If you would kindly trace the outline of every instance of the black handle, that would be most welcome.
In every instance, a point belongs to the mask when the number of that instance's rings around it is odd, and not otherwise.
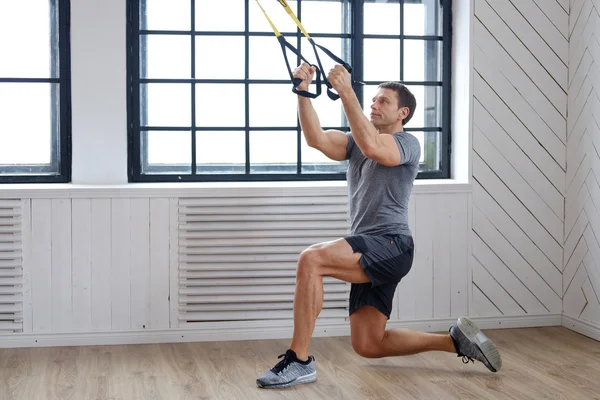
[[[312,64],[302,56],[296,48],[286,41],[282,34],[277,37],[281,45],[285,60],[291,80],[293,84],[292,92],[304,97],[310,98],[314,98],[318,97],[321,93],[321,70],[317,66]],[[294,77],[287,56],[286,47],[308,64],[316,68],[316,72],[317,83],[316,88],[316,93],[312,93],[308,91],[298,90],[297,86],[301,84],[302,80]]]

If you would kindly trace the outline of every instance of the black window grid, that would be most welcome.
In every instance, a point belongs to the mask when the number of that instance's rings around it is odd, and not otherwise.
[[[195,0],[190,0],[191,30],[158,30],[140,29],[140,21],[144,14],[144,0],[128,0],[128,24],[127,35],[128,51],[127,64],[128,84],[129,180],[133,182],[214,181],[267,181],[346,180],[346,172],[332,173],[308,173],[302,171],[301,138],[302,134],[299,119],[295,126],[250,126],[249,95],[249,86],[253,84],[287,84],[291,85],[290,80],[266,79],[249,79],[249,37],[274,37],[273,32],[249,31],[249,0],[245,0],[245,26],[243,31],[208,31],[196,30],[195,11]],[[406,132],[424,132],[425,143],[435,143],[435,151],[439,152],[436,166],[427,165],[427,159],[422,164],[416,179],[446,179],[450,177],[451,134],[450,86],[451,78],[451,0],[439,0],[442,5],[442,35],[405,35],[402,22],[400,26],[400,34],[364,34],[364,1],[341,0],[344,7],[352,7],[352,13],[345,12],[344,16],[351,15],[353,19],[343,22],[351,27],[351,33],[332,34],[322,33],[309,33],[318,43],[318,38],[332,38],[351,39],[351,48],[345,50],[341,57],[349,61],[353,68],[354,89],[363,109],[363,85],[378,85],[384,81],[364,81],[363,49],[364,39],[398,39],[400,47],[400,81],[409,86],[434,86],[442,89],[441,108],[442,126],[430,127],[404,127]],[[245,79],[199,79],[195,77],[195,39],[199,36],[240,36],[245,38]],[[204,83],[232,83],[245,84],[245,127],[196,126],[196,94],[195,85]],[[140,78],[141,71],[145,71],[145,59],[140,56],[140,46],[146,46],[145,38],[149,35],[182,35],[191,37],[191,77],[187,79]],[[147,112],[142,101],[147,97],[141,95],[146,83],[189,83],[191,87],[191,126],[146,126]],[[235,170],[231,165],[214,165],[214,174],[205,168],[203,173],[198,173],[196,163],[196,133],[202,131],[245,131],[245,162],[243,173],[221,174],[222,169]],[[295,173],[277,173],[277,169],[286,170],[284,166],[268,165],[269,173],[250,173],[250,135],[251,131],[297,131],[297,160]],[[180,168],[173,166],[162,166],[154,168],[147,163],[147,142],[141,133],[145,131],[185,131],[191,133],[191,173],[177,173]],[[410,39],[441,43],[442,57],[442,81],[404,81],[404,41]],[[280,32],[302,53],[302,34],[298,28],[295,32]],[[323,126],[324,129],[349,130],[349,123],[344,126]],[[404,4],[411,0],[400,0],[400,21],[403,21]],[[297,17],[302,20],[302,0],[298,0]],[[302,61],[297,57],[297,65]]]
[[[58,40],[58,54],[51,52],[50,67],[50,78],[0,77],[0,83],[19,83],[23,84],[50,83],[51,87],[51,156],[49,165],[34,165],[20,164],[16,165],[0,164],[0,183],[66,183],[71,181],[71,85],[70,62],[70,0],[55,0],[50,2],[50,38],[49,42],[54,50],[53,44]]]

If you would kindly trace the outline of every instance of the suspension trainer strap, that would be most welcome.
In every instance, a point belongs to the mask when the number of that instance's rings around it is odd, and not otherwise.
[[[321,94],[321,73],[318,67],[312,64],[305,58],[302,55],[293,45],[291,45],[277,29],[261,5],[258,0],[256,2],[274,31],[274,33],[280,44],[291,81],[293,82],[293,86],[292,91],[295,93],[304,97],[315,98]],[[316,93],[311,93],[307,91],[298,90],[297,86],[301,84],[302,80],[298,78],[294,78],[287,55],[286,48],[290,50],[302,60],[308,64],[315,67],[316,71],[317,84],[316,87]]]
[[[332,86],[326,77],[317,48],[321,50],[332,59],[346,68],[349,73],[353,72],[351,66],[335,55],[328,49],[320,45],[315,43],[289,6],[286,0],[277,0],[287,13],[292,19],[309,42],[313,48],[314,53],[317,61],[318,66],[312,64],[293,46],[289,43],[277,29],[261,5],[258,0],[255,0],[271,27],[281,46],[290,77],[294,85],[292,91],[304,97],[315,98],[319,96],[321,92],[321,78],[327,87],[327,93],[330,99],[335,100],[339,99],[339,95],[334,92]],[[312,93],[305,91],[300,91],[295,88],[301,83],[301,80],[294,77],[287,57],[286,48],[290,50],[302,60],[316,69],[317,89],[317,93]]]
[[[296,16],[285,0],[277,0],[296,24],[301,31],[312,46],[320,69],[323,76],[323,80],[327,87],[327,93],[331,100],[335,100],[339,99],[339,95],[332,91],[333,87],[327,79],[317,50],[317,47],[323,51],[327,55],[336,62],[344,66],[349,73],[352,73],[352,67],[340,58],[336,56],[329,50],[322,46],[315,43]]]

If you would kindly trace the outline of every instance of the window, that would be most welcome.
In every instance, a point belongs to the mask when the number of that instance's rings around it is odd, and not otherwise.
[[[130,181],[234,181],[279,180],[345,180],[346,162],[333,161],[306,145],[297,116],[297,101],[280,46],[269,24],[254,0],[129,0],[128,60],[129,177]],[[354,88],[367,116],[378,83],[389,80],[398,80],[406,84],[416,96],[418,104],[415,114],[405,129],[418,137],[422,145],[421,169],[417,178],[449,178],[450,150],[450,0],[306,0],[288,1],[289,5],[316,43],[326,47],[353,67]],[[261,0],[260,3],[283,36],[312,62],[316,62],[313,49],[277,0]],[[323,128],[349,130],[340,100],[329,100],[324,84],[322,94],[313,101]],[[320,51],[325,74],[335,62]],[[291,69],[300,63],[298,58],[288,50]]]
[[[70,135],[70,116],[69,31],[68,1],[57,0],[33,2],[13,1],[0,1],[0,53],[2,57],[0,64],[0,183],[51,182],[69,182],[71,178]]]

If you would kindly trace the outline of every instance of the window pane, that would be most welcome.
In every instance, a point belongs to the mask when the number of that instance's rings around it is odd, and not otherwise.
[[[50,5],[53,1],[36,1],[34,7],[31,2],[21,1],[0,1],[0,77],[9,78],[57,78],[58,62],[57,57],[53,60],[51,55],[53,51],[58,52],[58,35],[56,29],[56,35],[51,40]],[[55,67],[50,67],[54,61]],[[55,75],[51,76],[53,68]]]
[[[304,134],[302,134],[301,142],[302,166],[302,173],[345,173],[347,168],[347,163],[345,162],[334,161],[326,156],[318,150],[308,146],[305,139]]]
[[[147,59],[147,63],[140,63],[142,77],[163,79],[172,78],[191,78],[191,39],[189,36],[161,35],[146,35],[140,37],[141,43],[147,42],[146,48],[142,45],[140,46],[141,58],[145,54]],[[144,68],[146,68],[146,75],[144,76]]]
[[[364,8],[364,26],[365,34],[381,34],[400,35],[400,3],[379,2],[375,3],[371,2],[367,3],[365,1]]]
[[[196,125],[205,127],[224,126],[241,127],[245,126],[245,86],[242,84],[196,84]]]
[[[335,55],[350,64],[350,42],[348,39],[334,38],[314,38],[315,43],[324,47],[330,51]],[[317,60],[315,55],[315,51],[306,38],[302,38],[301,47],[303,56],[313,64],[318,66]],[[317,47],[317,51],[322,65],[325,77],[334,66],[338,64],[338,63],[328,56],[324,51]],[[327,87],[323,86],[321,90],[325,91]],[[323,95],[328,98],[326,94]]]
[[[295,173],[297,170],[297,131],[252,131],[250,134],[250,169],[251,173]]]
[[[415,95],[417,106],[412,119],[405,125],[409,127],[419,128],[424,127],[441,127],[442,125],[441,117],[442,113],[442,88],[438,86],[414,86],[412,85],[407,88]]]
[[[245,45],[243,37],[215,36],[196,36],[196,78],[203,79],[243,79],[245,75]]]
[[[147,131],[142,133],[144,134],[147,142],[147,164],[148,172],[154,170],[158,167],[170,167],[167,171],[161,171],[161,173],[191,173],[191,137],[189,131]]]
[[[245,173],[245,131],[218,131],[214,132],[204,131],[198,131],[196,134],[196,158],[197,172],[205,174],[220,174]]]
[[[325,92],[327,86],[323,85],[322,86],[323,93],[317,98],[312,100],[313,105],[317,114],[322,127],[339,127],[346,126],[347,124],[341,101],[342,100],[332,101]]]
[[[52,149],[52,118],[51,89],[53,85],[58,91],[58,84],[38,83],[0,83],[0,165],[27,164],[50,164]]]
[[[404,7],[404,35],[421,35],[434,36],[441,35],[443,18],[442,9],[440,5],[441,1],[437,0],[411,0],[411,3],[405,2]]]
[[[301,23],[310,35],[318,33],[328,33],[337,34],[349,32],[350,22],[349,16],[344,19],[348,22],[345,30],[342,15],[342,0],[336,1],[303,1],[302,6]]]
[[[420,40],[404,40],[404,81],[441,81],[442,63],[442,47],[440,41],[430,40],[426,41]]]
[[[368,81],[377,81],[400,80],[400,39],[364,39],[364,79]]]
[[[288,84],[254,84],[249,87],[250,126],[255,127],[292,127],[297,126],[297,95],[292,92],[292,83]]]
[[[195,25],[196,31],[245,31],[245,25],[244,16],[245,10],[245,0],[220,0],[216,1],[198,0],[195,3]],[[248,5],[253,8],[253,4]],[[254,1],[249,3],[256,3]]]
[[[418,139],[421,146],[421,152],[420,163],[423,163],[425,159],[425,145],[424,147],[425,141],[425,132],[410,131],[409,133],[413,135]]]
[[[149,41],[140,45],[146,77],[172,79],[193,77],[202,80],[215,80],[222,83],[183,83],[141,84],[139,124],[174,131],[177,126],[187,130],[193,122],[198,181],[211,174],[219,180],[235,179],[245,174],[249,165],[251,174],[267,174],[275,180],[277,174],[296,174],[300,163],[300,174],[340,174],[346,172],[347,162],[334,161],[307,145],[303,135],[298,136],[298,96],[292,92],[292,84],[281,47],[261,9],[255,1],[234,0],[206,1],[177,0],[169,19],[156,15],[148,21],[158,29],[174,29],[184,31],[195,25],[195,49],[191,49],[190,35],[148,35]],[[364,32],[351,32],[354,9],[350,0],[304,0],[287,2],[317,43],[352,65],[353,38],[363,35],[383,35],[379,38],[367,37],[359,48],[364,73],[360,80],[366,82],[405,81],[417,100],[416,112],[406,126],[420,141],[422,149],[421,162],[438,171],[441,151],[442,107],[442,76],[442,41],[429,38],[443,33],[439,0],[368,0],[364,2]],[[294,47],[298,47],[311,64],[318,64],[314,49],[277,0],[262,0],[261,4],[276,27]],[[326,129],[350,130],[341,102],[329,99],[323,84],[320,97],[312,100],[321,126]],[[364,85],[364,114],[369,119],[371,99],[378,89],[376,84]],[[172,4],[164,0],[141,0],[156,11],[168,14]],[[316,49],[326,75],[337,64],[321,50]],[[284,48],[292,71],[298,64],[297,55]],[[191,160],[185,159],[181,167],[163,166],[165,172],[190,168]],[[184,147],[187,158],[192,139],[187,137],[177,147]],[[334,36],[348,33],[357,35],[350,38],[320,37],[319,33]],[[308,90],[314,94],[317,88],[315,79]],[[194,15],[190,15],[190,3],[195,4]],[[142,135],[142,148],[146,147],[146,136]],[[401,40],[400,33],[414,37]],[[248,39],[243,33],[247,27],[250,32]],[[169,149],[169,142],[165,140],[161,145]],[[196,60],[189,60],[193,52]],[[190,71],[193,63],[196,71]]]
[[[279,32],[296,32],[297,26],[295,23],[278,1],[268,0],[264,0],[259,2]],[[273,32],[272,29],[256,1],[250,1],[248,5],[249,9],[249,27],[251,32]],[[298,16],[297,1],[290,1],[288,0],[287,3],[296,16]],[[212,7],[213,2],[207,2]],[[239,26],[243,27],[243,23]]]
[[[285,61],[281,46],[275,36],[268,36],[266,37],[250,37],[249,42],[249,75],[250,79],[278,79],[289,80],[290,76]],[[286,52],[292,72],[297,66],[295,54],[286,48]],[[296,48],[296,41],[294,37],[287,40]]]
[[[441,159],[441,132],[410,132],[419,138],[420,135],[423,139],[422,146],[422,153],[421,162],[425,164],[422,168],[423,171],[438,170]]]
[[[191,0],[141,0],[140,15],[140,28],[150,30],[174,30],[189,31],[191,26],[191,17],[190,12],[191,4]],[[143,12],[145,8],[145,13]]]
[[[147,125],[151,126],[172,126],[174,127],[191,125],[191,89],[189,84],[156,83],[142,84],[141,96],[143,97],[146,90],[148,107],[147,109],[148,119]]]

